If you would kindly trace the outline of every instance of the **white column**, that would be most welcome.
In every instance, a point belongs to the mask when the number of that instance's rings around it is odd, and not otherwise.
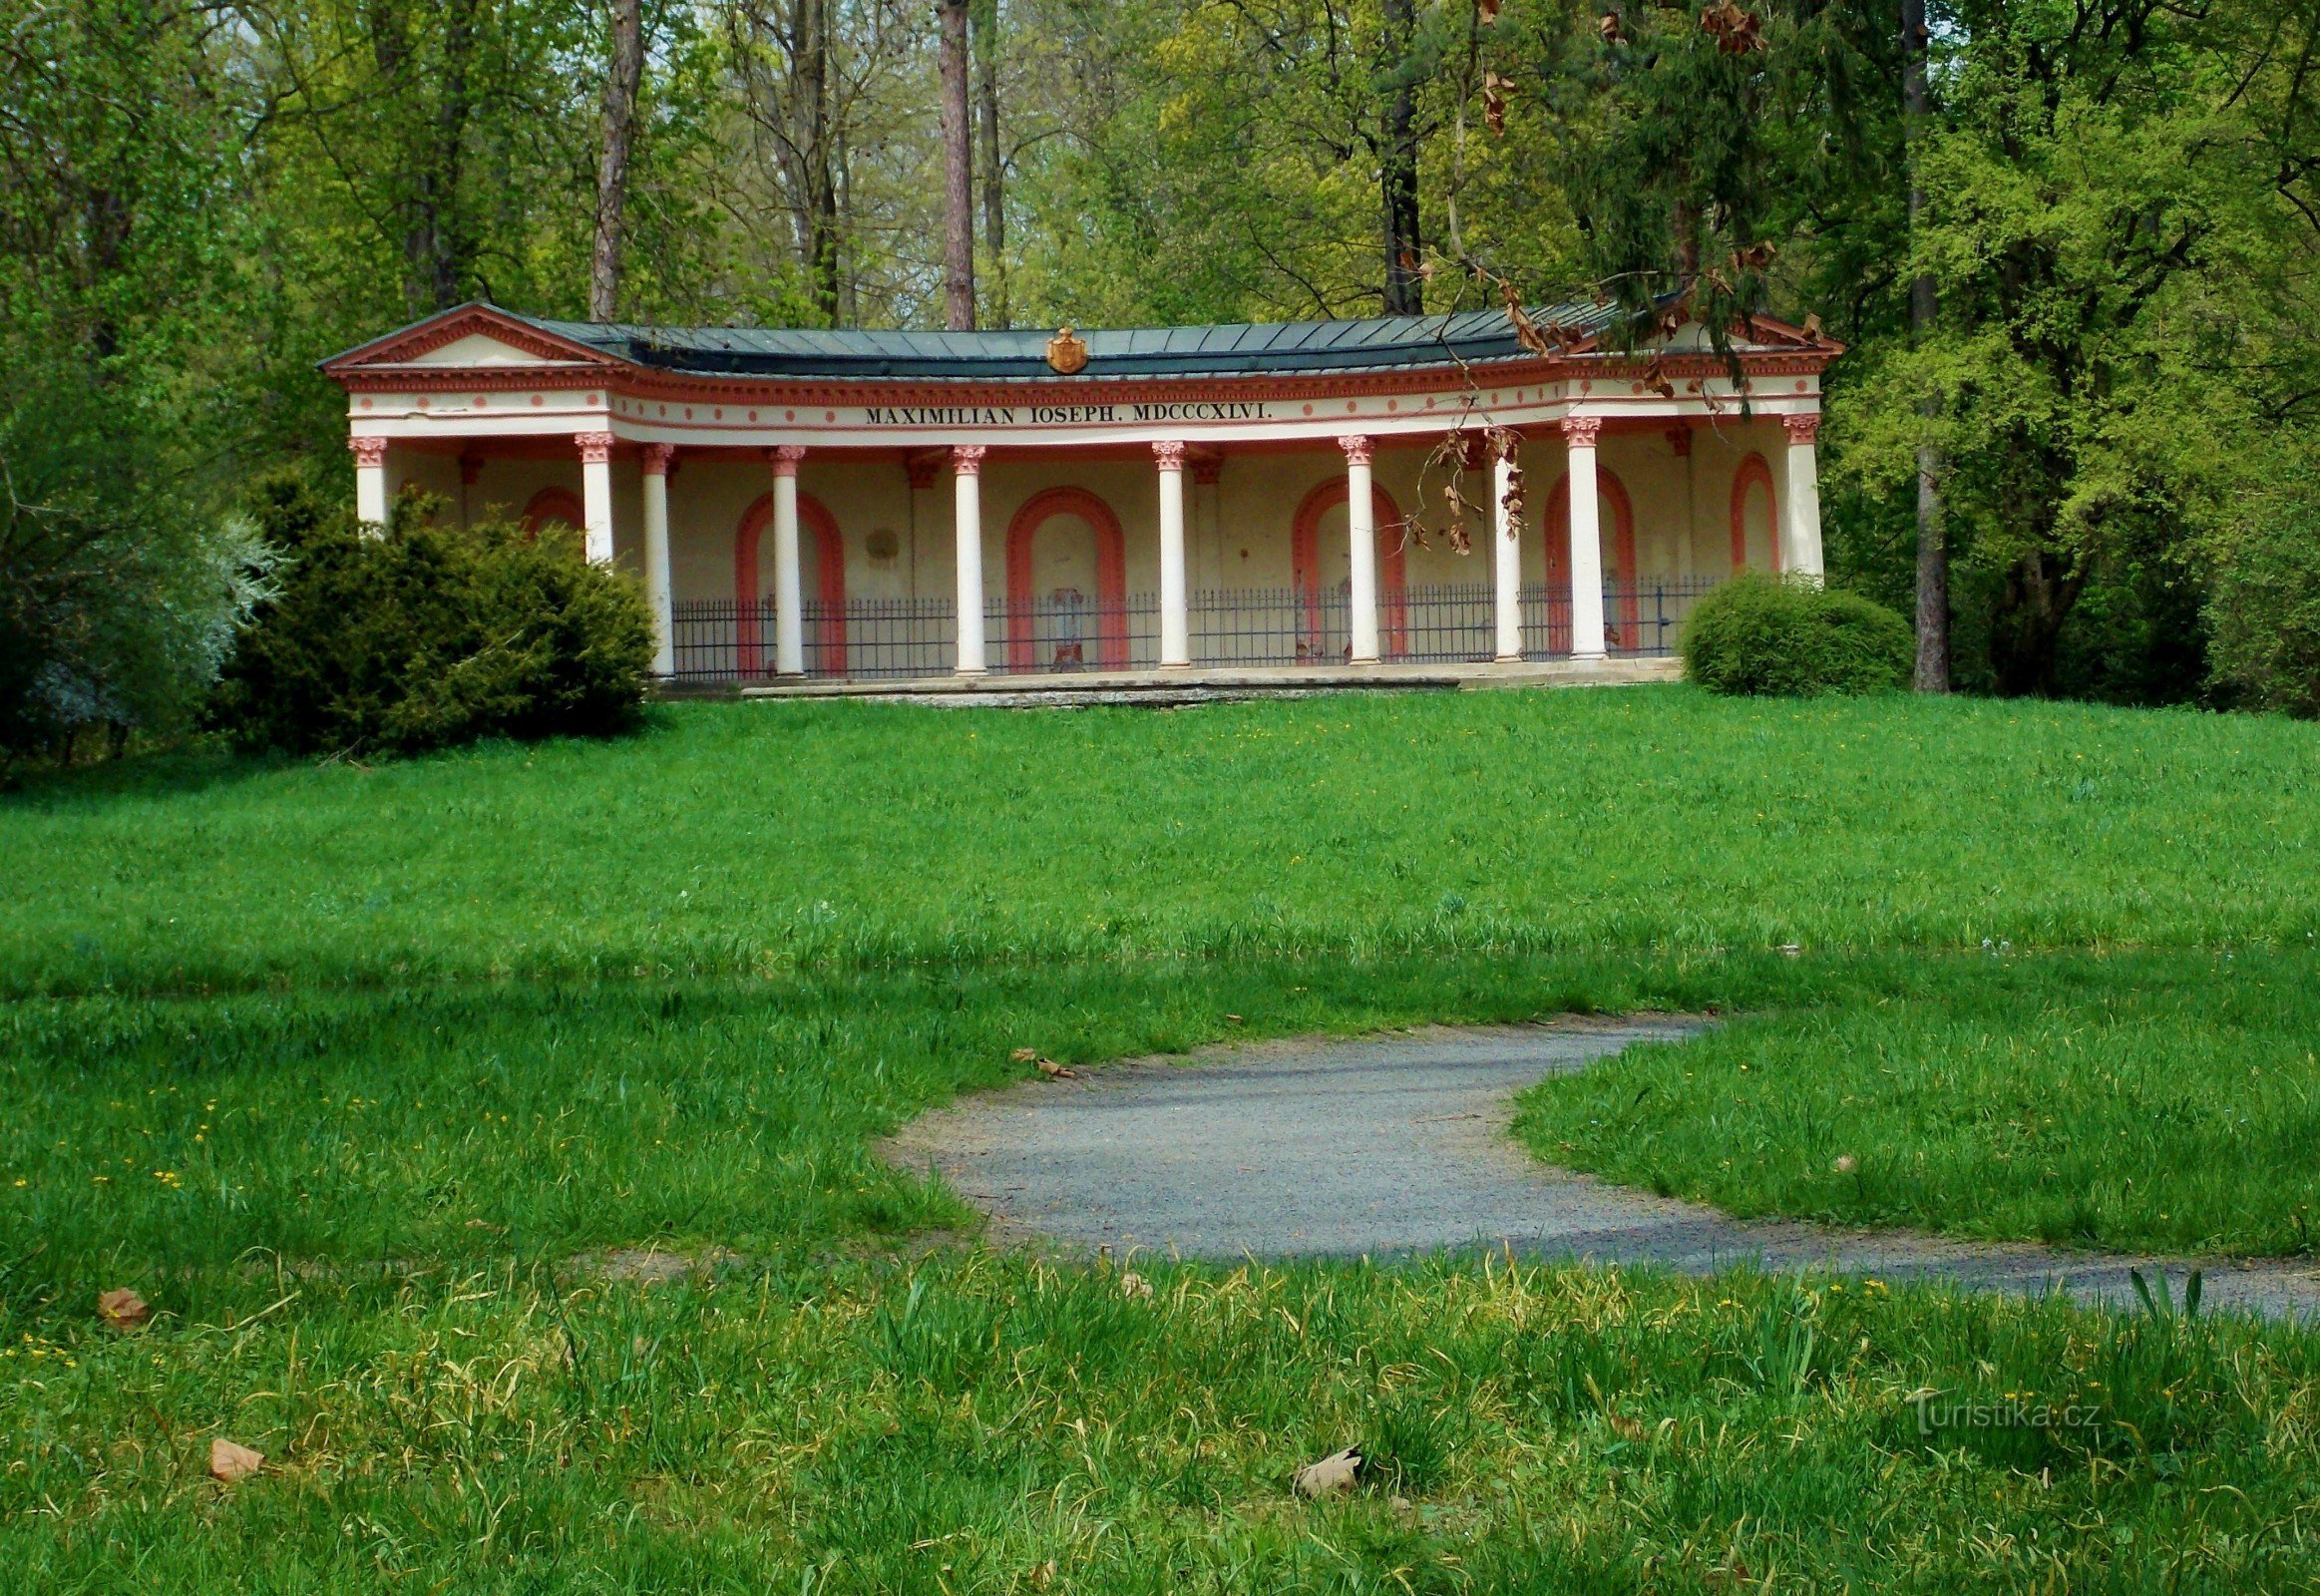
[[[775,555],[775,668],[777,675],[800,675],[804,672],[801,565],[797,497],[797,472],[806,450],[800,446],[778,446],[771,451],[774,507],[773,520]]]
[[[979,496],[979,471],[985,448],[979,445],[961,445],[952,450],[956,501],[957,622],[958,675],[978,676],[986,671],[982,567],[982,541]]]
[[[610,457],[614,439],[610,432],[585,432],[577,434],[575,440],[580,450],[583,472],[583,511],[586,558],[591,564],[609,565],[613,558],[613,536],[610,477]]]
[[[645,596],[654,623],[656,642],[653,673],[662,677],[673,676],[674,666],[668,530],[667,477],[676,450],[669,444],[650,444],[642,450],[643,525]]]
[[[386,455],[388,441],[385,437],[356,435],[347,440],[355,459],[357,517],[361,522],[383,527],[388,518],[388,499],[386,481]]]
[[[1600,418],[1572,416],[1562,422],[1568,453],[1569,553],[1573,657],[1580,659],[1602,659],[1606,654],[1596,450]]]
[[[1351,656],[1353,663],[1376,663],[1378,658],[1376,552],[1371,464],[1372,441],[1368,436],[1351,435],[1339,438],[1347,458],[1348,480]]]
[[[1522,657],[1520,598],[1521,516],[1519,503],[1511,503],[1519,480],[1519,435],[1511,432],[1499,433],[1492,451],[1493,541],[1495,590],[1496,659],[1514,662]]]
[[[1190,663],[1184,480],[1184,443],[1175,441],[1153,443],[1158,472],[1159,494],[1160,601],[1160,666],[1187,667]]]
[[[1823,574],[1815,443],[1819,416],[1811,415],[1785,415],[1781,419],[1786,435],[1785,467],[1786,483],[1781,505],[1780,526],[1783,571],[1797,573],[1817,582]]]

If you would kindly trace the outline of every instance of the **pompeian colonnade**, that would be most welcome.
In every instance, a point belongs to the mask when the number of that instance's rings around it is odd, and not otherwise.
[[[1559,339],[1553,355],[1526,350],[1505,312],[1070,334],[655,328],[543,321],[478,303],[443,312],[325,363],[349,394],[358,515],[382,523],[395,492],[417,488],[466,521],[496,511],[582,529],[589,558],[635,571],[659,627],[658,673],[675,679],[845,678],[1339,665],[1359,672],[1398,661],[1491,664],[1665,653],[1692,598],[1739,570],[1821,572],[1815,453],[1822,369],[1841,349],[1812,331],[1758,318],[1725,356],[1691,325],[1638,356],[1596,346],[1612,312],[1586,305],[1535,314]],[[1417,530],[1456,469],[1484,521],[1470,552]]]

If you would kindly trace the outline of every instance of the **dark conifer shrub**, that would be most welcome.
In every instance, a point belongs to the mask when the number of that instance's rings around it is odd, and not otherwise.
[[[494,736],[525,738],[612,733],[634,723],[648,683],[653,646],[649,613],[630,581],[586,562],[575,536],[558,527],[534,535],[499,522],[463,531],[430,523],[425,502],[412,496],[397,503],[385,533],[367,532],[348,511],[323,505],[303,479],[283,476],[258,485],[256,518],[284,557],[275,598],[248,627],[219,685],[212,718],[242,746],[300,752],[414,752]]]
[[[1902,687],[1910,678],[1915,640],[1909,623],[1891,610],[1858,596],[1809,583],[1749,573],[1718,586],[1699,601],[1685,624],[1681,643],[1687,677],[1719,693],[1730,695],[1855,693]]]

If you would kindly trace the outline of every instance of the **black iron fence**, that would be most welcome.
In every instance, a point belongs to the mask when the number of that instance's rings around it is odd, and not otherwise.
[[[1159,655],[1158,596],[1143,593],[1112,603],[1062,595],[1019,603],[996,598],[985,605],[986,663],[993,672],[1095,671],[1155,668]],[[1344,589],[1314,593],[1290,589],[1201,592],[1188,596],[1189,649],[1194,666],[1245,667],[1345,663],[1352,656],[1349,602]],[[948,598],[854,598],[837,607],[812,598],[802,605],[805,671],[813,677],[870,679],[941,675],[957,667],[957,610]],[[1380,597],[1377,637],[1383,659],[1419,663],[1487,661],[1496,655],[1495,596],[1489,583],[1416,585]],[[675,672],[679,680],[752,682],[771,678],[775,665],[775,608],[770,598],[751,603],[696,599],[671,606]],[[1673,653],[1683,619],[1715,579],[1669,579],[1604,587],[1606,643],[1614,654],[1651,655]],[[1572,642],[1568,589],[1532,584],[1520,589],[1522,646],[1528,659],[1569,656]]]

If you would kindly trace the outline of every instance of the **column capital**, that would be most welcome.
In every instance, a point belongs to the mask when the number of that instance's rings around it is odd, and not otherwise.
[[[654,443],[643,446],[641,453],[643,473],[648,476],[665,477],[670,474],[676,454],[676,446],[665,443]]]
[[[358,468],[373,469],[383,467],[390,440],[384,436],[354,435],[347,439],[349,449],[354,453]]]
[[[1373,440],[1369,435],[1342,435],[1337,441],[1345,454],[1349,465],[1368,466],[1372,461]]]
[[[784,445],[771,448],[767,452],[772,474],[775,478],[795,478],[806,452],[805,447],[797,445]]]
[[[1224,461],[1221,453],[1212,452],[1191,457],[1193,480],[1197,485],[1212,486],[1220,481]]]
[[[1181,441],[1155,441],[1151,446],[1156,460],[1158,469],[1162,471],[1181,471],[1185,465],[1186,445]]]
[[[608,464],[615,440],[613,434],[608,431],[577,432],[574,437],[583,464]]]
[[[1592,449],[1596,447],[1603,419],[1593,416],[1567,416],[1559,424],[1569,447]]]
[[[1818,414],[1789,415],[1780,418],[1789,445],[1812,445],[1815,441],[1820,419]]]
[[[1676,457],[1680,459],[1689,457],[1693,451],[1693,435],[1690,426],[1679,426],[1668,429],[1666,436]]]
[[[955,474],[962,476],[978,476],[988,447],[983,445],[954,445],[951,451],[952,466]]]

